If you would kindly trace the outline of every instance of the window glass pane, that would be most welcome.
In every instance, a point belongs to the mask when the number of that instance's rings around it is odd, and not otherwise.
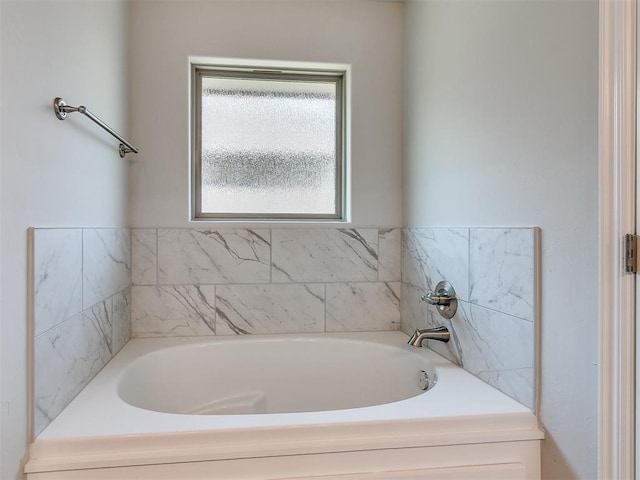
[[[309,214],[332,215],[336,213],[336,83],[332,82],[232,78],[202,77],[201,138],[201,208],[203,213],[256,214]]]

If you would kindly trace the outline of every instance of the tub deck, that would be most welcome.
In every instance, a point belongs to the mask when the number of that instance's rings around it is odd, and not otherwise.
[[[187,415],[160,413],[133,407],[120,399],[116,390],[122,370],[136,358],[159,348],[192,343],[219,341],[243,341],[237,337],[207,338],[133,339],[37,438],[30,448],[30,460],[24,470],[28,473],[110,467],[210,461],[373,450],[539,440],[544,436],[533,413],[522,405],[426,348],[420,350],[433,364],[438,376],[438,385],[424,394],[389,404],[333,411],[254,415]],[[374,333],[321,334],[325,336],[360,339],[414,349],[406,344],[407,336],[399,332],[378,332]]]

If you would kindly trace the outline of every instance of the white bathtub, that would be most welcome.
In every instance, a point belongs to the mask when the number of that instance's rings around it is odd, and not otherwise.
[[[26,469],[30,480],[48,479],[165,478],[263,479],[326,478],[340,474],[344,479],[483,478],[539,478],[539,441],[543,435],[533,414],[526,408],[427,349],[408,346],[406,335],[398,332],[204,338],[133,339],[35,440]],[[420,387],[421,370],[438,383],[425,392]]]
[[[328,411],[378,405],[400,401],[424,393],[420,382],[425,376],[432,384],[435,378],[432,362],[416,348],[405,348],[353,338],[318,336],[272,337],[265,336],[246,338],[241,341],[207,342],[160,349],[138,358],[125,368],[118,386],[119,397],[131,405],[159,412],[185,414],[262,414]]]

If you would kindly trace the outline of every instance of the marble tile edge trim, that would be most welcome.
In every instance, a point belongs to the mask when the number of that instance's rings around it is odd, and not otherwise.
[[[36,330],[34,313],[35,309],[35,286],[34,282],[35,268],[35,234],[36,228],[30,226],[27,230],[27,357],[28,361],[27,366],[27,430],[28,442],[32,443],[40,431],[36,431],[35,410],[36,410],[35,393],[35,334]]]
[[[532,409],[534,413],[540,412],[541,398],[541,387],[542,383],[541,376],[541,367],[542,349],[541,345],[542,305],[541,301],[542,297],[542,229],[539,227],[533,227],[534,263],[534,271],[533,316],[534,326],[533,330],[534,342],[533,389]]]

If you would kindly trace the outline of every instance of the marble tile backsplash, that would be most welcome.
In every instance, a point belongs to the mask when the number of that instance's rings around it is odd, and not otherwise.
[[[128,229],[109,228],[91,229],[31,229],[32,243],[32,288],[34,347],[34,434],[41,432],[75,396],[125,344],[131,336],[130,306],[131,302],[130,275],[130,237]]]
[[[270,254],[270,230],[241,230],[237,229],[217,230],[174,229],[157,229],[157,282],[164,285],[250,283],[268,283],[271,277]]]
[[[160,229],[132,229],[131,234],[132,264],[132,331],[134,337],[188,335],[221,335],[370,330],[394,330],[400,327],[401,230],[372,228],[280,229]]]
[[[402,331],[409,334],[416,328],[428,328],[446,324],[453,336],[448,344],[429,340],[429,347],[530,408],[535,408],[535,341],[537,266],[539,228],[416,228],[403,230],[402,253],[402,292],[401,303]],[[421,301],[421,294],[434,289],[439,280],[447,280],[453,285],[459,300],[457,314],[448,321],[440,316],[435,308]]]
[[[372,228],[192,229],[167,228],[117,229],[70,228],[66,229],[32,229],[34,368],[34,430],[37,435],[132,337],[187,336],[392,330],[406,331],[446,324],[453,334],[451,343],[429,342],[429,347],[529,407],[534,408],[534,355],[536,311],[536,258],[538,229],[447,228],[387,229]],[[447,322],[419,298],[443,279],[452,282],[460,301],[457,315]]]

